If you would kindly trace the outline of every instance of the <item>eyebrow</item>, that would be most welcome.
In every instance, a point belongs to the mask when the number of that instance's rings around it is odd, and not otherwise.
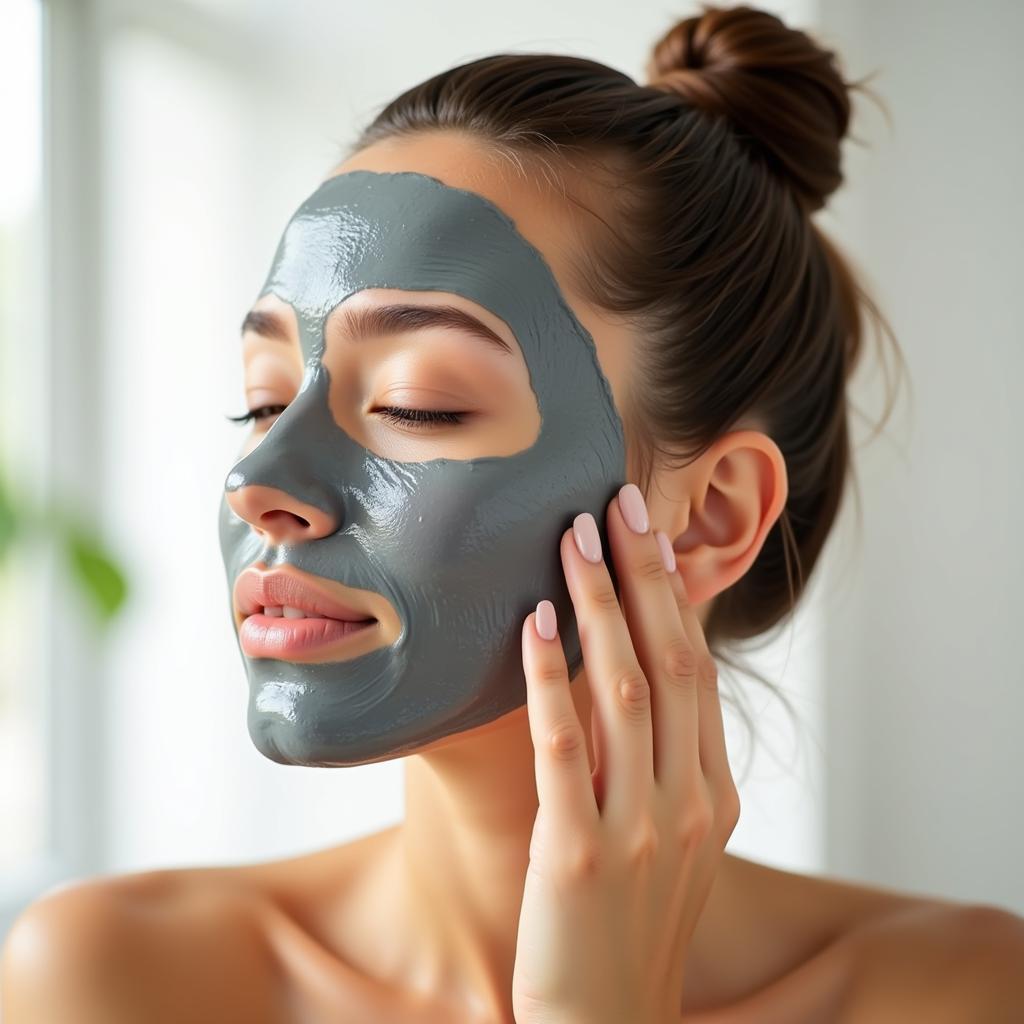
[[[512,350],[505,340],[479,319],[456,306],[423,306],[411,304],[390,304],[349,309],[341,306],[341,324],[344,331],[354,339],[366,340],[391,334],[414,332],[437,328],[456,329],[470,337],[501,349],[505,353],[512,354]],[[241,334],[251,331],[271,339],[290,343],[291,338],[285,321],[273,311],[251,310],[246,314],[241,327]]]

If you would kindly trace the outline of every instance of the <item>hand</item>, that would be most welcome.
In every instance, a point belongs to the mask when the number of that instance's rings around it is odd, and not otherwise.
[[[568,671],[559,636],[544,640],[536,624],[554,626],[554,607],[545,600],[525,620],[522,639],[539,806],[530,846],[512,985],[513,1011],[517,1024],[678,1024],[686,951],[738,815],[740,804],[727,759],[716,667],[665,536],[651,533],[640,489],[627,483],[608,507],[608,531],[623,603],[620,610],[592,515],[584,512],[561,537],[561,558],[577,620],[592,703],[592,728],[596,765],[591,775],[583,729],[570,694]]]

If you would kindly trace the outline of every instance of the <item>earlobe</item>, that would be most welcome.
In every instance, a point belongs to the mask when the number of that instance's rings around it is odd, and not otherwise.
[[[769,532],[784,508],[788,489],[784,458],[775,442],[761,431],[734,431],[719,440],[690,469],[688,506],[681,509],[683,516],[682,528],[675,536],[673,546],[679,557],[678,562],[691,602],[698,605],[728,588],[746,573],[757,557]]]

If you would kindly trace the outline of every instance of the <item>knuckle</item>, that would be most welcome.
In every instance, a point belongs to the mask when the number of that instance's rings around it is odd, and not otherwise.
[[[593,605],[598,611],[605,612],[618,612],[620,609],[618,598],[610,584],[603,583],[596,586],[591,594],[591,601]]]
[[[734,784],[730,782],[727,786],[719,801],[718,808],[718,817],[726,839],[732,834],[739,820],[741,809],[739,794]]]
[[[632,827],[629,837],[626,842],[625,853],[627,863],[634,867],[640,867],[652,864],[657,856],[659,847],[659,838],[657,829],[653,821],[645,819]]]
[[[650,689],[648,681],[639,667],[629,667],[616,674],[616,690],[619,706],[628,717],[639,722],[645,721],[650,714]]]
[[[547,745],[554,759],[558,761],[569,763],[574,761],[583,753],[585,746],[583,734],[578,722],[567,718],[555,722],[549,729],[547,736]]]
[[[633,574],[644,581],[661,581],[666,575],[664,565],[659,551],[653,554],[639,559],[633,566]]]
[[[717,692],[718,688],[718,671],[717,664],[712,656],[708,655],[703,655],[698,659],[697,677],[699,686],[706,691]]]
[[[690,608],[691,602],[688,591],[685,585],[678,576],[678,574],[674,574],[677,578],[677,583],[673,585],[673,591],[678,608],[682,611]]]
[[[681,585],[675,589],[676,604],[681,617],[686,617],[697,614],[694,610],[688,594]]]
[[[689,800],[677,827],[677,836],[684,847],[688,847],[701,844],[710,834],[714,821],[713,809],[709,801],[702,796]]]
[[[567,675],[565,667],[556,661],[544,661],[535,668],[534,672],[534,676],[538,683],[545,685],[552,685],[566,682]]]
[[[687,640],[681,637],[677,637],[670,641],[665,651],[664,660],[664,668],[668,681],[687,688],[695,684],[698,667],[697,655]]]
[[[565,855],[561,860],[559,873],[564,880],[572,882],[585,881],[596,877],[600,872],[603,866],[603,852],[597,840],[588,838],[577,842]]]

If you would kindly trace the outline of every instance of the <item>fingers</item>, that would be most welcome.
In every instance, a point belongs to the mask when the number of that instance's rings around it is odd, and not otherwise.
[[[650,689],[646,676],[640,664],[604,559],[594,517],[582,512],[562,537],[561,554],[567,583],[572,599],[592,698],[602,722],[598,760],[604,798],[600,813],[626,818],[647,808],[654,786],[653,748]],[[579,544],[593,559],[584,557]]]
[[[531,733],[535,749],[539,797],[557,823],[590,824],[610,815],[622,823],[648,813],[655,790],[687,800],[711,798],[715,818],[734,826],[739,802],[728,762],[716,664],[666,537],[653,534],[639,491],[628,483],[608,505],[608,534],[620,595],[616,595],[593,515],[581,513],[562,537],[559,551],[574,608],[592,701],[591,729],[597,766],[591,774],[585,733],[570,693],[568,672],[550,601],[542,601],[524,623],[523,646]]]
[[[696,683],[699,727],[699,753],[701,768],[710,791],[717,800],[731,804],[736,803],[736,790],[729,765],[718,682],[717,664],[708,647],[702,626],[695,610],[690,603],[682,576],[678,571],[669,575],[669,581],[682,624],[695,651],[697,659]]]
[[[590,771],[585,735],[570,692],[568,670],[551,601],[542,600],[524,622],[522,634],[523,660],[527,686],[528,717],[535,754],[535,770],[539,802],[553,828],[578,832],[579,823],[595,824],[599,817]],[[539,619],[546,636],[542,636],[537,629]]]
[[[608,515],[609,539],[620,584],[626,620],[638,658],[651,687],[655,779],[661,787],[676,793],[695,793],[701,765],[698,749],[700,727],[697,694],[697,655],[684,627],[661,547],[650,527],[640,533],[630,527],[623,515],[621,497],[610,503]],[[636,485],[626,485],[634,490],[626,499],[643,502]],[[673,561],[671,575],[678,576]]]

